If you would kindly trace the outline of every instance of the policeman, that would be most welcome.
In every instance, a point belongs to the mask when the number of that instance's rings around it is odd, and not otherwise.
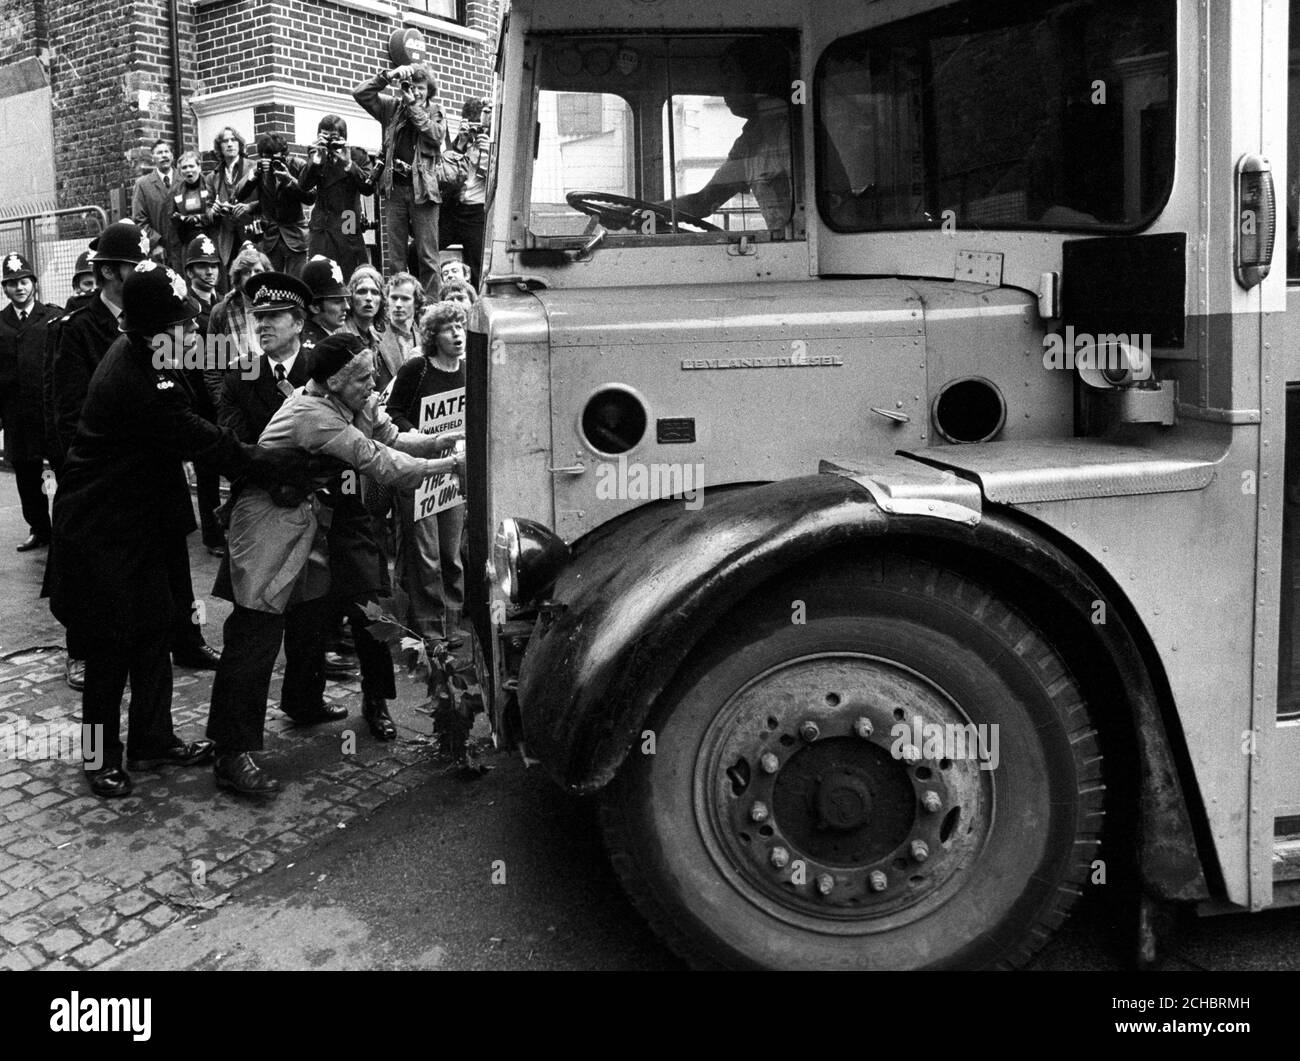
[[[170,712],[172,677],[167,635],[175,610],[169,549],[194,523],[182,460],[208,461],[233,478],[244,474],[270,485],[295,479],[305,462],[290,451],[260,451],[194,414],[182,384],[170,369],[157,367],[161,355],[193,352],[198,309],[178,274],[149,260],[130,270],[122,287],[122,335],[111,344],[92,380],[55,497],[51,604],[53,612],[87,648],[82,723],[104,727],[97,736],[105,756],[97,768],[86,770],[92,793],[107,798],[129,795],[133,782],[122,766],[123,747],[119,737],[121,698],[128,677],[131,683],[126,768],[151,769],[166,765],[194,765],[212,758],[212,744],[205,740],[185,742],[174,734]]]
[[[348,303],[348,294],[344,284],[344,273],[337,262],[323,255],[317,255],[309,260],[303,271],[302,280],[311,291],[310,318],[303,328],[302,338],[304,345],[314,345],[340,328],[345,320]]]
[[[205,419],[217,424],[216,404],[204,380],[205,370],[225,367],[226,361],[209,337],[209,318],[216,301],[216,287],[220,277],[220,262],[216,244],[207,234],[200,234],[189,242],[184,250],[185,270],[190,295],[201,307],[196,321],[202,345],[203,355],[198,363],[186,366],[181,371],[194,397],[194,409]],[[215,513],[220,503],[220,477],[216,470],[198,463],[195,469],[200,524],[204,546],[212,556],[225,556],[224,533]]]
[[[67,310],[70,311],[86,301],[95,293],[95,284],[94,275],[90,262],[90,251],[83,251],[76,260],[72,280],[73,297],[67,304]]]
[[[0,280],[9,303],[0,314],[0,419],[5,429],[5,455],[14,469],[23,516],[29,526],[29,537],[16,548],[20,553],[46,547],[50,538],[49,500],[42,483],[45,448],[45,426],[42,410],[42,367],[47,326],[58,314],[58,309],[37,301],[37,278],[25,256],[10,252],[0,264]]]

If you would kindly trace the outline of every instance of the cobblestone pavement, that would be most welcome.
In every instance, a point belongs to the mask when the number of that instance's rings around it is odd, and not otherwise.
[[[434,760],[429,718],[418,710],[423,686],[399,672],[393,713],[400,739],[388,745],[373,740],[361,718],[359,684],[330,682],[325,696],[351,708],[348,719],[317,727],[297,727],[276,709],[282,663],[277,665],[261,762],[285,784],[285,791],[270,805],[252,804],[215,789],[210,766],[133,773],[134,795],[106,802],[89,794],[78,761],[14,758],[0,748],[0,969],[90,969],[142,942],[185,915],[221,906],[235,886],[323,840],[444,768]],[[38,596],[44,553],[14,555],[13,546],[25,536],[11,473],[0,472],[0,726],[33,736],[50,723],[69,727],[79,722],[80,696],[65,685],[62,631]],[[177,733],[185,740],[203,736],[213,673],[176,669],[172,713]],[[190,537],[195,592],[204,597],[217,563],[197,546],[196,534]],[[206,638],[216,648],[228,606],[209,599]]]

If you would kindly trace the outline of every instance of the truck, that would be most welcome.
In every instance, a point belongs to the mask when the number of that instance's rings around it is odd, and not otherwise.
[[[632,902],[677,953],[700,967],[807,969],[999,968],[1026,965],[1089,891],[1129,888],[1138,899],[1140,954],[1152,958],[1159,912],[1178,903],[1202,914],[1254,911],[1300,903],[1300,686],[1296,669],[1296,517],[1300,503],[1300,249],[1297,242],[1300,16],[1296,0],[769,0],[513,0],[501,29],[482,297],[472,319],[467,363],[469,492],[467,604],[493,727],[571,793],[597,799],[608,856]]]

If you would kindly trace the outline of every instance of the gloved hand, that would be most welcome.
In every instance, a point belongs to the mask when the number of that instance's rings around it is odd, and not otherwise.
[[[276,503],[283,505],[297,505],[316,488],[316,484],[311,474],[311,462],[313,458],[306,451],[294,448],[271,448],[258,445],[245,447],[250,459],[247,475],[250,481],[271,493]]]

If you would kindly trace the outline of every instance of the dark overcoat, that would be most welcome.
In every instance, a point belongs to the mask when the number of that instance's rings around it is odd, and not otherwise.
[[[43,410],[42,371],[48,324],[60,315],[58,308],[33,301],[31,312],[20,324],[15,308],[10,305],[0,312],[0,418],[4,422],[6,452],[10,460],[39,461],[47,455]]]

